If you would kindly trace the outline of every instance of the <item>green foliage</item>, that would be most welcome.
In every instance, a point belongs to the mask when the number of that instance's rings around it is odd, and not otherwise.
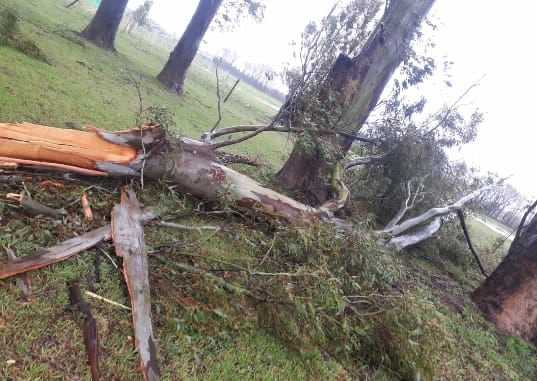
[[[164,106],[150,106],[142,111],[138,118],[139,125],[158,125],[167,131],[172,130],[176,125],[173,113],[168,107]]]
[[[264,281],[260,286],[269,292],[273,301],[261,306],[259,317],[262,323],[273,328],[281,339],[302,353],[306,363],[312,347],[318,346],[341,361],[357,364],[372,373],[376,372],[396,379],[413,379],[419,375],[426,379],[432,379],[435,371],[435,360],[443,343],[443,335],[434,308],[424,300],[392,291],[392,287],[399,279],[399,266],[390,253],[379,250],[375,237],[354,233],[343,233],[331,228],[316,226],[305,229],[280,229],[276,231],[272,249],[272,266],[278,264],[278,268],[268,268],[267,272],[285,272],[289,274],[282,280],[275,277]],[[287,263],[286,269],[280,267],[282,263]]]
[[[41,49],[32,41],[19,34],[18,18],[16,14],[12,9],[6,8],[0,8],[0,45],[5,45],[11,47],[20,51],[26,55],[32,58],[48,63],[48,59]]]

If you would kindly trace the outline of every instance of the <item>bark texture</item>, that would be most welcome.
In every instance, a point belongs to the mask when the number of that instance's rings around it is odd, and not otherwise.
[[[221,4],[223,0],[200,0],[197,8],[191,20],[177,45],[171,53],[167,62],[157,77],[165,86],[179,93],[183,91],[184,82],[186,74],[197,52],[202,39]]]
[[[377,103],[384,88],[395,70],[405,58],[410,43],[421,22],[433,4],[435,0],[392,0],[387,8],[381,20],[358,56],[351,59],[345,56],[340,56],[334,66],[325,90],[320,95],[327,94],[331,91],[336,94],[336,101],[341,110],[339,119],[335,126],[328,126],[340,131],[353,132],[359,130]],[[330,187],[325,183],[330,167],[322,156],[312,157],[304,153],[299,147],[295,146],[290,156],[278,174],[275,184],[285,189],[302,191],[312,200],[318,203],[325,202],[331,195]],[[341,137],[337,140],[341,152],[344,157],[352,144],[353,139]]]
[[[89,24],[81,33],[83,37],[104,49],[112,51],[115,51],[115,38],[128,1],[129,0],[102,0],[95,15]]]
[[[486,317],[490,320],[500,329],[520,336],[531,341],[537,342],[537,217],[536,215],[526,227],[521,228],[510,248],[508,254],[498,267],[472,295],[473,300]]]
[[[190,194],[198,198],[211,201],[229,199],[238,207],[274,218],[278,218],[296,224],[306,224],[310,221],[328,221],[346,227],[344,222],[334,218],[333,213],[343,201],[345,191],[335,204],[328,203],[318,208],[313,208],[261,185],[252,179],[227,167],[219,162],[210,144],[185,138],[179,139],[167,134],[157,126],[148,126],[143,128],[112,133],[94,128],[90,131],[68,130],[25,123],[21,124],[0,123],[0,160],[19,163],[25,165],[56,168],[66,171],[73,171],[87,175],[114,176],[143,176],[147,179],[155,179],[173,182],[181,192]]]

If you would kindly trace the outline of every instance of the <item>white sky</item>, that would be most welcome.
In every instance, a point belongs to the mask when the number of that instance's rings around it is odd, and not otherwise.
[[[469,164],[507,176],[512,175],[510,182],[529,197],[537,196],[537,180],[532,176],[533,152],[537,135],[533,113],[533,93],[537,87],[537,79],[534,74],[537,66],[537,55],[533,54],[534,24],[534,14],[532,2],[517,0],[506,2],[479,0],[437,0],[430,14],[439,27],[433,39],[437,46],[435,55],[439,57],[445,56],[455,63],[451,71],[453,87],[447,90],[438,82],[424,87],[424,95],[432,101],[452,103],[469,86],[485,74],[479,86],[471,91],[464,101],[485,113],[485,121],[480,127],[477,141],[463,148],[460,154]],[[279,68],[284,63],[292,60],[289,45],[290,40],[299,41],[301,32],[308,21],[317,20],[329,12],[334,0],[265,0],[266,8],[264,21],[260,24],[246,22],[233,32],[224,34],[211,32],[206,36],[207,50],[227,47],[236,51],[244,61],[263,63]],[[167,29],[180,36],[197,6],[198,0],[156,0],[150,16]],[[136,7],[144,0],[130,0],[129,7]]]

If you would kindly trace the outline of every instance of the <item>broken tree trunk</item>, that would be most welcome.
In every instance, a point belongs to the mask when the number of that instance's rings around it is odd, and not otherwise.
[[[20,124],[0,123],[0,160],[26,165],[52,168],[65,171],[73,171],[85,175],[112,176],[134,176],[169,181],[177,184],[179,190],[204,200],[214,201],[226,198],[233,202],[238,207],[297,224],[304,224],[310,221],[326,221],[341,223],[333,217],[334,205],[326,204],[318,208],[312,208],[272,190],[262,186],[252,179],[225,166],[218,161],[210,144],[188,139],[178,139],[156,126],[146,126],[142,128],[113,133],[93,128],[88,131],[68,130],[26,123]]]
[[[335,63],[324,90],[321,94],[321,102],[329,103],[326,107],[330,110],[340,108],[338,120],[334,126],[323,127],[352,133],[360,129],[377,103],[384,88],[395,70],[407,55],[410,43],[425,16],[435,0],[392,0],[387,7],[385,13],[358,56],[351,58],[341,55]],[[331,197],[330,188],[325,179],[329,178],[330,166],[322,155],[307,153],[296,144],[294,149],[277,176],[275,184],[285,189],[302,191],[312,200],[319,204]],[[330,141],[333,145],[337,145],[341,156],[345,156],[352,143],[353,139],[342,136],[338,139]],[[330,92],[336,93],[337,102],[330,102]]]
[[[526,227],[520,227],[507,255],[496,269],[472,295],[472,299],[484,315],[500,329],[520,336],[533,342],[537,341],[537,217],[536,215]]]

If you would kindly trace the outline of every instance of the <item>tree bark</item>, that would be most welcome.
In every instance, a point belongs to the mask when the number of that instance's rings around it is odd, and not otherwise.
[[[537,342],[537,217],[536,215],[526,227],[521,227],[506,256],[498,267],[472,295],[473,300],[486,317],[500,329],[520,336],[531,341]]]
[[[128,1],[129,0],[102,0],[94,17],[85,29],[81,32],[81,36],[104,49],[112,51],[116,51],[115,46],[115,38]]]
[[[200,43],[223,0],[200,0],[197,8],[191,20],[177,45],[171,53],[167,62],[156,78],[167,87],[179,93],[183,91],[184,82],[187,71],[191,64],[198,50]]]
[[[89,131],[68,130],[26,123],[20,124],[0,123],[0,160],[33,166],[45,167],[77,172],[85,175],[112,176],[134,176],[169,181],[175,183],[179,191],[190,194],[198,198],[210,201],[228,199],[237,207],[270,217],[279,219],[303,226],[311,221],[327,221],[348,228],[348,224],[333,217],[333,212],[343,200],[336,200],[335,205],[328,203],[318,208],[310,207],[261,185],[252,179],[225,166],[218,161],[210,144],[184,138],[180,140],[166,133],[157,126],[148,126],[143,128],[113,133],[95,128]],[[343,190],[341,199],[345,198]]]
[[[334,66],[325,89],[321,94],[325,96],[331,91],[337,95],[336,102],[341,108],[339,119],[335,126],[328,126],[340,131],[353,132],[359,130],[377,103],[384,88],[395,70],[405,58],[410,43],[421,22],[433,4],[435,0],[392,0],[380,21],[359,55],[351,59],[345,56],[340,56]],[[331,195],[330,187],[326,182],[330,168],[325,159],[319,155],[312,157],[303,152],[299,147],[295,146],[290,156],[278,174],[274,184],[288,190],[303,191],[308,198],[318,203],[325,202]],[[353,140],[342,136],[333,143],[338,145],[342,156],[345,156],[351,145]]]

